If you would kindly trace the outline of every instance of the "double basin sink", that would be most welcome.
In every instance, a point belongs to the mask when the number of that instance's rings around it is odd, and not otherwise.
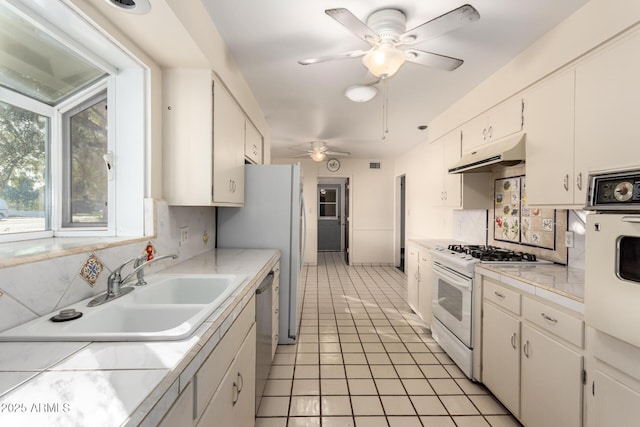
[[[92,298],[80,302],[67,307],[83,313],[81,317],[54,323],[51,319],[56,313],[46,315],[9,330],[0,333],[0,341],[150,341],[183,339],[191,335],[248,277],[234,274],[170,275],[158,274],[147,278],[148,285],[137,287],[128,294],[96,307],[88,307],[87,304]]]

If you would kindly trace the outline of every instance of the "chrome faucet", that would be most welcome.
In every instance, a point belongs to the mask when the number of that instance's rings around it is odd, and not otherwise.
[[[157,261],[169,258],[176,259],[179,255],[173,254],[158,257],[144,263],[143,257],[145,260],[147,256],[133,258],[128,260],[118,267],[108,276],[107,283],[107,292],[97,297],[89,302],[87,306],[91,307],[99,305],[120,297],[133,291],[133,287],[121,288],[136,275],[139,281],[139,285],[146,284],[143,273],[144,268]],[[121,273],[122,269],[131,262],[134,262],[134,269],[122,280]]]

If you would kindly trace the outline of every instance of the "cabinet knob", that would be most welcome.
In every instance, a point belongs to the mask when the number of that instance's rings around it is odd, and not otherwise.
[[[527,340],[524,345],[523,347],[523,351],[524,355],[528,358],[530,357],[529,350],[529,341]]]
[[[485,140],[487,139],[487,129],[485,129],[487,128],[483,129],[482,134],[482,139]]]
[[[517,336],[515,332],[514,332],[511,337],[511,344],[513,349],[515,350],[516,348],[516,340]]]
[[[489,139],[492,138],[493,133],[493,129],[491,125],[488,130],[488,137]]]
[[[579,172],[576,178],[576,185],[579,191],[580,190],[581,192],[582,188],[582,172]]]

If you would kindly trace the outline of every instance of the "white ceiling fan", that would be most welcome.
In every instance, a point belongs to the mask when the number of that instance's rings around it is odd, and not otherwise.
[[[310,149],[302,150],[293,147],[289,149],[300,151],[304,151],[304,154],[300,154],[292,157],[301,157],[310,156],[314,161],[319,162],[324,160],[328,156],[348,156],[351,154],[348,152],[334,151],[329,149],[329,146],[323,141],[314,141],[310,143]]]
[[[344,26],[359,38],[372,46],[367,50],[355,50],[325,57],[313,58],[297,61],[302,65],[308,65],[333,60],[363,57],[362,62],[374,76],[383,79],[390,77],[407,61],[430,67],[452,71],[462,65],[463,60],[410,47],[479,19],[480,15],[473,6],[466,4],[407,31],[406,26],[406,17],[403,11],[396,9],[384,9],[373,12],[368,18],[366,24],[345,8],[328,9],[324,12]]]

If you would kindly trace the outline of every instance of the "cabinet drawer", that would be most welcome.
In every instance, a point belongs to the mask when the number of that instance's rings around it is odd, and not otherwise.
[[[528,298],[524,298],[523,305],[523,315],[524,319],[557,336],[578,347],[583,348],[584,344],[584,324],[583,320],[542,303]]]
[[[218,387],[227,369],[230,365],[239,349],[247,333],[255,322],[255,296],[241,313],[196,374],[198,384],[196,394],[196,404],[198,417]]]
[[[509,311],[517,315],[521,315],[521,295],[517,292],[506,288],[490,280],[485,279],[484,284],[484,298]]]

